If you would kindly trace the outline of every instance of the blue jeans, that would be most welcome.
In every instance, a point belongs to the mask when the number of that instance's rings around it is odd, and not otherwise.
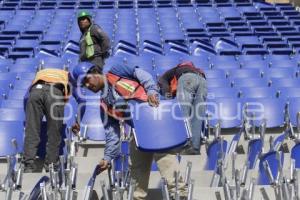
[[[181,75],[178,81],[177,86],[177,91],[176,95],[177,99],[180,104],[183,114],[186,119],[192,135],[191,142],[192,140],[192,146],[195,151],[200,151],[200,142],[202,135],[202,126],[205,116],[205,112],[206,108],[205,104],[207,93],[206,80],[201,76],[197,74],[193,73],[188,73]]]

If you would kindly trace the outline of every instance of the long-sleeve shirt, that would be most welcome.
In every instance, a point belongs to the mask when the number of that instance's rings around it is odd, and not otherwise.
[[[120,66],[115,66],[111,68],[110,72],[118,76],[129,79],[138,81],[142,85],[146,91],[148,95],[158,94],[158,89],[157,85],[149,73],[141,69],[136,67],[126,66],[122,66],[118,65]],[[106,143],[104,151],[104,159],[110,162],[113,159],[117,157],[120,153],[120,142],[119,135],[120,137],[119,121],[106,115],[106,121],[103,120],[105,130],[106,138]],[[113,106],[125,100],[120,96],[110,84],[108,84],[103,91],[102,98],[101,98],[104,102],[110,106]],[[104,114],[102,117],[103,118]]]
[[[108,52],[110,48],[110,41],[108,36],[101,28],[101,27],[96,24],[92,24],[90,28],[90,32],[94,45],[94,56],[92,57],[100,57],[104,58],[108,57]],[[87,31],[83,33],[80,39],[80,61],[84,61],[91,60],[86,57],[86,47],[87,45],[85,39],[87,32]]]

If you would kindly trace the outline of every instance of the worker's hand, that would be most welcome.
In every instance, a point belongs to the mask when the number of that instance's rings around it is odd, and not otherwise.
[[[110,167],[110,163],[106,160],[102,159],[99,163],[100,169],[100,171],[103,171],[109,168]]]
[[[72,127],[71,129],[74,134],[78,135],[79,131],[80,131],[80,127],[79,123],[76,122]]]
[[[148,95],[148,102],[150,106],[157,107],[159,106],[159,102],[158,95],[154,94],[150,94],[152,95]]]

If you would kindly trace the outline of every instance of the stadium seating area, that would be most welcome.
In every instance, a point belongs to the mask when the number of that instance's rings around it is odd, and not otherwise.
[[[290,4],[271,4],[259,1],[237,0],[101,0],[97,1],[81,0],[38,0],[0,0],[0,154],[1,158],[0,167],[0,199],[17,199],[24,194],[29,195],[37,182],[36,190],[40,188],[39,178],[43,184],[49,182],[48,174],[44,172],[37,174],[24,174],[22,187],[12,187],[7,176],[13,174],[11,170],[19,173],[18,160],[13,155],[21,153],[23,148],[24,116],[23,98],[37,70],[43,68],[58,68],[71,70],[78,62],[80,32],[78,28],[76,15],[78,11],[83,9],[92,12],[94,21],[110,36],[112,46],[111,55],[106,61],[105,71],[117,63],[139,66],[152,74],[155,79],[165,71],[175,66],[180,62],[189,60],[205,71],[207,79],[208,98],[206,128],[207,143],[202,147],[200,156],[180,155],[183,173],[187,163],[192,162],[191,176],[195,181],[193,188],[193,199],[237,199],[244,195],[248,199],[292,199],[299,194],[298,177],[300,165],[299,135],[300,131],[300,65],[300,12]],[[97,105],[92,104],[88,107],[89,115],[84,116],[81,141],[67,136],[65,152],[72,153],[75,162],[68,161],[71,167],[78,170],[76,187],[72,185],[73,190],[78,192],[78,199],[86,199],[88,189],[94,189],[100,198],[103,194],[103,183],[97,179],[108,181],[106,172],[95,178],[93,171],[103,152],[103,141],[105,136],[101,122]],[[151,188],[150,199],[161,199],[160,176],[153,166],[149,188]],[[66,107],[66,128],[74,123],[77,106],[73,98]],[[76,143],[78,150],[76,155],[68,148]]]

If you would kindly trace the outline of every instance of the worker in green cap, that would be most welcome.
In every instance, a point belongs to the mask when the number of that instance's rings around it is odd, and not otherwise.
[[[80,40],[80,61],[88,61],[92,63],[102,71],[104,64],[104,60],[109,57],[110,41],[108,36],[99,25],[93,23],[91,14],[87,11],[80,11],[77,16],[79,28],[82,34]]]

